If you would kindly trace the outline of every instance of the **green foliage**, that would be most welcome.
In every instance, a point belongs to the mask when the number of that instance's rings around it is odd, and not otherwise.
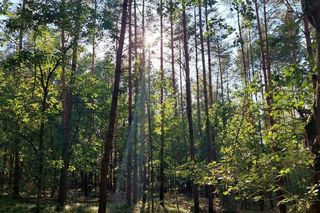
[[[276,196],[277,192],[284,192],[284,198],[281,202],[289,205],[291,210],[295,212],[303,212],[303,206],[309,206],[311,201],[316,193],[316,187],[310,184],[310,175],[312,174],[313,156],[308,148],[304,146],[304,121],[293,116],[294,110],[303,108],[311,104],[311,97],[305,96],[307,88],[307,79],[300,76],[295,75],[295,73],[301,73],[301,68],[291,67],[282,70],[281,79],[274,82],[272,111],[271,115],[276,122],[271,127],[267,122],[262,122],[268,114],[268,109],[263,100],[255,102],[248,96],[240,98],[239,107],[234,110],[229,118],[226,128],[219,128],[217,140],[219,143],[221,159],[217,162],[213,162],[207,169],[207,174],[202,174],[200,183],[209,183],[218,187],[222,192],[223,196],[235,195],[235,199],[249,199],[257,201],[267,198],[270,194]],[[255,95],[260,88],[258,84],[253,82],[244,93]],[[284,180],[283,184],[279,184],[279,178]],[[216,109],[215,113],[219,113]]]

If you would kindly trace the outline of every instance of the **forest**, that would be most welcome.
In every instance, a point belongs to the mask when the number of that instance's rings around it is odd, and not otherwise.
[[[109,213],[192,213],[260,213],[320,213],[320,0],[0,0],[0,213],[48,212]]]

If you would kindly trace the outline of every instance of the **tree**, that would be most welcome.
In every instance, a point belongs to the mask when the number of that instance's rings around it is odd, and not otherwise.
[[[160,161],[160,186],[159,197],[161,205],[164,206],[164,187],[165,182],[164,169],[165,169],[164,154],[165,139],[164,124],[165,114],[164,109],[165,111],[164,104],[164,88],[165,84],[164,77],[163,56],[163,4],[162,0],[160,0],[160,9],[159,7],[160,13],[160,62],[161,90],[160,98],[161,112],[161,126],[160,151],[159,155]]]
[[[192,165],[193,167],[196,162],[195,156],[194,137],[193,123],[192,114],[192,105],[191,86],[189,64],[189,55],[188,44],[186,16],[186,7],[184,3],[182,6],[182,12],[183,34],[183,43],[185,59],[185,64],[186,82],[186,86],[187,108],[187,112],[189,131],[190,156]],[[199,211],[200,213],[199,204],[199,197],[198,188],[196,184],[192,181],[193,196],[194,208],[194,212],[198,213]]]
[[[122,10],[121,27],[119,40],[119,44],[117,52],[115,73],[114,80],[114,84],[112,96],[111,108],[109,117],[109,121],[108,128],[106,132],[106,137],[104,147],[104,152],[103,157],[101,163],[100,185],[99,208],[99,213],[105,213],[106,211],[107,196],[108,172],[108,168],[110,156],[110,153],[112,149],[112,143],[114,134],[114,130],[116,118],[117,107],[118,103],[119,89],[121,74],[121,62],[125,36],[126,26],[127,14],[128,0],[124,0],[123,3]]]

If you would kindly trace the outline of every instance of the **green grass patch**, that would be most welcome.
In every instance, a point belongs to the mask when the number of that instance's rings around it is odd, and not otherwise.
[[[0,213],[35,213],[35,203],[21,199],[14,199],[8,196],[0,196]],[[138,213],[142,212],[147,213],[151,212],[151,202],[145,204],[144,212],[142,209],[142,203],[140,202],[134,206],[130,206],[122,202],[124,201],[112,200],[107,203],[107,213]],[[192,212],[188,202],[185,200],[179,204],[179,209],[174,202],[166,201],[164,209],[155,199],[155,212],[160,213],[185,213]],[[84,203],[80,202],[74,202],[66,205],[63,213],[98,213],[98,203],[96,202]],[[42,212],[47,213],[56,213],[56,203],[46,201],[42,206]]]

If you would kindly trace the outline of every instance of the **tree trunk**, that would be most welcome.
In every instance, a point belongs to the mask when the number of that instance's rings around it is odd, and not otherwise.
[[[14,142],[15,147],[14,154],[14,160],[13,177],[13,196],[15,197],[19,197],[20,187],[20,177],[21,179],[20,170],[20,139],[16,138]]]
[[[172,0],[170,2],[171,6],[170,17],[169,16],[170,22],[170,40],[171,58],[171,72],[172,72],[171,76],[173,92],[174,104],[174,108],[175,116],[177,116],[177,96],[176,98],[177,92],[176,84],[175,69],[175,63],[174,46],[174,38],[173,21],[173,16],[174,11],[173,4]]]
[[[268,85],[266,65],[265,54],[264,42],[262,32],[261,26],[259,13],[259,9],[257,0],[254,0],[256,15],[257,26],[258,30],[260,45],[261,58],[262,66],[263,75],[264,79],[265,91],[267,91],[269,87]]]
[[[71,69],[71,75],[69,85],[67,85],[65,77],[66,76],[65,69],[65,57],[63,57],[62,62],[62,72],[63,72],[62,76],[63,104],[63,137],[62,154],[63,166],[60,172],[60,179],[58,197],[58,209],[63,210],[67,195],[68,172],[70,152],[70,144],[72,128],[72,115],[73,99],[72,88],[75,82],[75,78],[77,66],[78,58],[78,48],[79,34],[80,34],[79,30],[80,24],[77,18],[75,24],[76,29],[76,33],[74,38],[72,58]],[[66,51],[65,50],[64,44],[65,42],[65,36],[63,31],[61,38],[62,48],[62,52]],[[81,0],[77,0],[76,4],[78,16],[79,16],[81,5]]]
[[[122,55],[124,43],[126,25],[127,15],[128,0],[123,0],[122,10],[121,29],[120,31],[119,44],[116,57],[116,64],[114,81],[114,85],[113,89],[111,107],[109,117],[109,123],[104,145],[104,151],[101,163],[100,191],[99,200],[99,208],[98,213],[105,213],[106,211],[107,197],[108,169],[110,153],[112,150],[112,145],[116,116],[118,101],[120,83],[121,73],[121,69]]]
[[[161,110],[161,128],[160,133],[161,131],[160,142],[160,158],[159,156],[160,162],[160,188],[159,195],[160,205],[164,206],[164,182],[165,184],[164,169],[165,165],[164,164],[164,142],[165,138],[164,134],[164,121],[165,117],[164,106],[164,90],[165,84],[164,80],[163,55],[163,4],[162,0],[160,0],[160,60],[161,90],[160,98]]]
[[[138,101],[139,85],[139,78],[138,61],[138,42],[137,21],[137,5],[136,0],[134,0],[134,56],[135,62],[134,69],[134,73],[136,77],[135,82],[135,97],[136,95],[135,101],[135,105]],[[138,165],[137,158],[138,160],[137,153],[137,121],[132,125],[135,125],[135,129],[133,139],[134,137],[133,152],[133,174],[132,189],[133,193],[132,198],[134,205],[137,201],[138,183]],[[137,114],[137,112],[134,113]]]
[[[134,129],[134,134],[133,155],[133,175],[132,182],[133,186],[132,191],[133,191],[132,200],[133,204],[136,204],[138,199],[138,163],[138,159],[137,155],[138,147],[137,135],[138,131],[138,125],[137,118],[135,122],[133,125],[135,126]],[[138,97],[138,93],[139,91],[137,89],[136,96],[137,97]],[[136,103],[134,104],[137,104],[137,100]],[[138,98],[135,99],[138,100]],[[137,114],[136,112],[134,113]],[[134,115],[136,116],[138,115]]]
[[[141,157],[142,155],[141,164],[142,172],[141,176],[142,182],[142,203],[144,209],[147,197],[147,190],[146,192],[147,186],[147,170],[146,165],[145,144],[145,120],[146,94],[145,77],[146,73],[145,64],[145,16],[145,0],[142,0],[142,52],[141,68],[142,82],[142,93],[141,114],[141,143]]]
[[[132,10],[132,0],[129,0],[128,19],[129,36],[128,39],[129,39],[128,44],[128,54],[129,58],[128,65],[128,85],[129,89],[128,100],[128,124],[129,132],[131,127],[132,129],[132,39],[131,41],[132,33],[132,26],[131,28],[132,20],[131,12]],[[127,179],[126,190],[126,194],[127,204],[131,204],[132,199],[131,194],[132,196],[132,147],[129,143],[128,149],[127,160]]]
[[[40,124],[39,133],[39,137],[38,156],[38,168],[37,187],[36,207],[36,213],[40,213],[41,202],[42,196],[43,185],[44,167],[44,152],[45,122],[45,113],[47,105],[48,88],[47,86],[49,85],[44,85],[42,89],[43,89],[43,96],[41,106],[41,114],[42,116]],[[42,77],[42,83],[44,82],[43,75]]]
[[[209,28],[208,11],[208,0],[205,0],[205,20],[207,36],[206,40],[207,46],[208,65],[208,78],[209,88],[208,86],[209,92],[209,105],[210,107],[213,103],[213,94],[212,77],[211,59],[211,53],[210,38],[211,36]]]
[[[189,56],[187,31],[186,14],[186,9],[184,3],[183,5],[182,17],[183,25],[183,38],[185,61],[186,84],[187,109],[187,113],[189,129],[189,135],[190,153],[190,157],[194,167],[196,162],[195,156],[194,137],[193,127],[192,112],[192,105],[191,84],[190,76],[189,63]],[[195,184],[192,179],[193,198],[194,204],[194,212],[196,213],[200,212],[199,203],[199,197],[198,188],[196,184]]]
[[[307,50],[309,63],[311,63],[311,67],[313,67],[313,61],[314,63],[313,54],[312,45],[310,33],[309,24],[307,14],[304,12],[303,16],[304,32],[306,42],[306,46]],[[305,0],[301,0],[301,4],[302,10],[303,12],[305,7]]]
[[[20,180],[21,176],[20,165],[20,139],[16,136],[15,135],[14,144],[14,151],[13,174],[12,182],[13,196],[15,197],[19,197],[20,191]],[[19,37],[18,52],[21,52],[23,49],[23,41],[24,27],[26,26],[21,26],[19,30]],[[24,23],[25,10],[27,1],[25,0],[23,0],[22,3],[21,13],[21,17],[20,17]],[[19,67],[19,71],[21,72],[21,67]],[[16,78],[16,79],[20,79],[17,75]]]
[[[221,57],[221,50],[220,45],[218,40],[217,42],[218,64],[220,77],[220,81],[221,97],[221,101],[224,106],[224,91],[223,74],[222,64]],[[223,123],[225,123],[225,116],[223,113]]]
[[[197,24],[196,11],[196,7],[194,7],[194,24],[195,34],[194,38],[195,42],[195,60],[196,78],[196,90],[197,110],[197,127],[198,131],[197,132],[199,137],[201,134],[201,119],[200,102],[200,80],[198,62],[198,50],[197,33]]]
[[[267,23],[266,4],[264,0],[263,3],[263,11],[265,30],[264,28],[265,38],[263,38],[262,30],[260,22],[259,11],[258,3],[257,0],[254,1],[256,13],[257,25],[259,35],[260,45],[261,57],[263,73],[264,76],[265,90],[268,94],[266,97],[266,100],[268,108],[269,126],[273,126],[275,123],[274,119],[272,115],[272,106],[273,98],[272,91],[270,91],[272,84],[271,68],[270,61],[270,57],[268,43],[268,30]],[[281,203],[278,207],[280,213],[286,213],[286,205]],[[281,202],[283,198],[283,194],[282,190],[277,192],[278,202]],[[272,148],[274,152],[277,152],[279,148],[276,143],[275,143]],[[282,185],[283,183],[283,178],[279,178],[278,183],[278,184]]]
[[[150,74],[151,70],[151,65],[150,48],[149,51],[149,55],[148,60],[149,64],[148,69],[148,93],[147,106],[148,126],[148,132],[149,148],[150,176],[149,180],[150,184],[150,188],[151,206],[151,212],[153,213],[154,211],[154,194],[153,196],[154,190],[154,175],[153,156],[153,147],[152,128],[152,124],[151,105],[151,101],[150,97],[151,91],[151,78]]]
[[[203,79],[204,100],[205,110],[205,114],[206,134],[205,141],[207,153],[207,158],[208,162],[213,162],[211,161],[215,158],[215,154],[213,152],[212,145],[212,133],[213,129],[211,128],[209,114],[209,99],[207,89],[207,77],[205,64],[204,43],[203,33],[202,24],[202,12],[201,7],[202,9],[202,4],[201,0],[199,2],[198,10],[199,8],[199,27],[200,33],[201,51],[202,59]],[[214,211],[213,208],[213,200],[211,187],[207,186],[206,185],[206,189],[208,197],[208,212],[210,213]]]
[[[240,9],[238,4],[237,7],[237,21],[239,34],[239,38],[240,42],[241,52],[243,67],[243,72],[242,74],[244,81],[245,86],[247,86],[248,80],[247,72],[246,57],[244,47],[244,40],[242,34],[242,30],[240,16]]]

